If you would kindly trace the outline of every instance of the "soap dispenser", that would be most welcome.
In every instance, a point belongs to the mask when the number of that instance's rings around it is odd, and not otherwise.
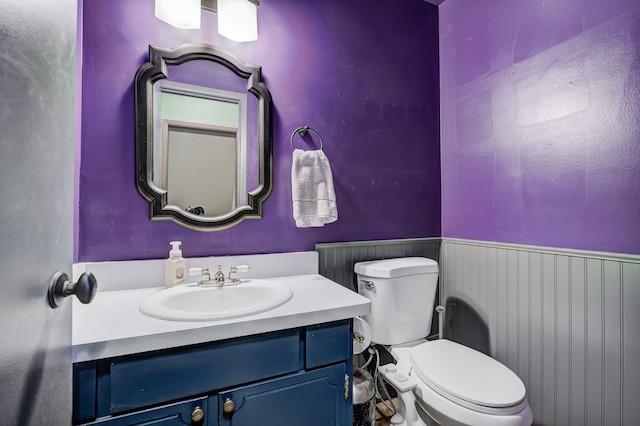
[[[164,275],[165,287],[169,288],[186,282],[186,261],[182,256],[182,252],[180,249],[181,241],[174,241],[170,243],[172,247],[169,253],[169,258],[165,260]]]

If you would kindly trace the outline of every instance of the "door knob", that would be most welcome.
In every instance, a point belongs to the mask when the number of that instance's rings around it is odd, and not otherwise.
[[[50,306],[54,308],[60,307],[66,297],[75,294],[81,303],[86,304],[90,303],[94,298],[97,291],[97,281],[95,277],[92,273],[86,272],[82,274],[76,283],[70,282],[68,275],[62,271],[58,271],[53,277],[49,287],[48,297]]]

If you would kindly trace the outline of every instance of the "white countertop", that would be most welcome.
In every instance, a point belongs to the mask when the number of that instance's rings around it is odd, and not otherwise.
[[[192,322],[162,320],[149,317],[139,311],[138,306],[149,295],[164,288],[154,288],[98,292],[91,304],[83,305],[74,298],[73,305],[72,359],[74,363],[110,357],[239,337],[346,319],[370,313],[370,300],[318,274],[268,278],[289,286],[294,294],[291,300],[281,306],[269,311],[249,316],[216,321]]]

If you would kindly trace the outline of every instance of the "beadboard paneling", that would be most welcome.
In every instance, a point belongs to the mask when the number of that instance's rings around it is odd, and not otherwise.
[[[640,256],[578,251],[465,240],[443,239],[440,287],[442,305],[455,298],[465,302],[475,310],[477,321],[483,321],[488,327],[488,345],[491,355],[511,368],[525,382],[536,425],[636,425],[640,416],[640,405],[637,401],[640,390]],[[469,323],[467,336],[460,332],[461,324],[470,315],[460,315],[456,320],[456,341],[472,341],[478,325]],[[445,335],[450,328],[445,325]]]

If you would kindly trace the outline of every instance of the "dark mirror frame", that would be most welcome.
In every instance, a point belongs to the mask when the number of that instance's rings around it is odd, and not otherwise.
[[[150,61],[142,65],[136,72],[134,90],[135,94],[136,136],[136,186],[138,191],[150,204],[150,220],[171,220],[190,229],[204,231],[213,231],[227,229],[246,219],[258,219],[262,217],[262,205],[272,191],[272,167],[273,163],[272,146],[272,102],[270,92],[262,80],[260,66],[246,64],[235,56],[221,49],[205,44],[187,44],[171,49],[150,45],[149,50]],[[246,80],[247,92],[255,95],[258,101],[258,114],[259,186],[247,194],[247,205],[241,206],[225,215],[213,217],[200,216],[187,212],[181,208],[167,203],[167,191],[153,184],[153,145],[154,141],[153,116],[153,86],[157,81],[167,78],[167,67],[177,65],[194,60],[202,60],[211,61],[225,66],[238,76]]]

